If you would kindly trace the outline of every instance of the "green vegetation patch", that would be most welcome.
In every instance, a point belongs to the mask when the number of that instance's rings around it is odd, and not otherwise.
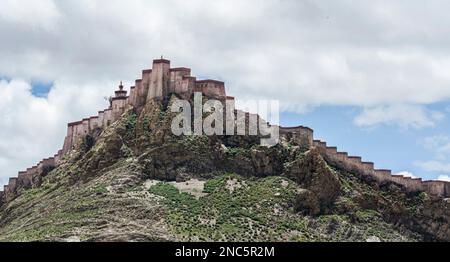
[[[301,223],[293,224],[289,223],[289,217],[296,216],[288,204],[294,201],[296,187],[295,183],[281,177],[269,177],[261,179],[245,179],[234,174],[226,174],[207,181],[204,186],[204,191],[207,195],[198,199],[191,195],[180,191],[169,183],[161,182],[151,187],[149,191],[154,194],[162,197],[168,209],[167,221],[173,231],[184,239],[193,240],[206,240],[221,241],[230,240],[234,241],[254,239],[275,240],[287,240],[288,234],[284,234],[293,228],[297,230],[306,227]]]

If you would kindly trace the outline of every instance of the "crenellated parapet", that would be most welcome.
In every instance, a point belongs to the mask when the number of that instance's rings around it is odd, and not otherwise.
[[[318,140],[313,140],[313,146],[317,148],[327,162],[343,170],[374,179],[377,183],[382,184],[388,182],[392,182],[400,185],[404,187],[407,192],[426,192],[431,195],[439,197],[450,197],[450,183],[443,181],[423,181],[419,178],[412,178],[399,175],[393,175],[391,170],[383,169],[375,169],[374,163],[370,162],[364,162],[360,156],[350,156],[345,152],[339,152],[336,147],[329,147],[325,142]]]
[[[215,80],[202,80],[200,81],[196,81],[195,84],[195,92],[201,92],[205,95],[211,97],[215,97],[223,100],[224,99],[226,98],[225,86],[224,82],[219,81]]]
[[[295,127],[281,127],[279,128],[280,136],[285,136],[292,143],[297,146],[299,146],[302,148],[311,148],[313,145],[313,130],[310,128],[302,126],[299,126]]]
[[[62,154],[62,150],[59,151],[52,157],[44,159],[34,166],[24,171],[19,172],[17,177],[10,178],[8,185],[5,185],[3,191],[0,191],[0,203],[8,202],[15,198],[22,191],[28,189],[34,188],[40,186],[43,177],[47,174],[49,170],[57,166],[60,161]]]

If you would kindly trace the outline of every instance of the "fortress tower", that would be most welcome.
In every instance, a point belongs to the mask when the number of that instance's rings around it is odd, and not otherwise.
[[[153,60],[153,65],[149,85],[149,89],[147,97],[147,100],[154,99],[162,100],[167,96],[169,92],[170,78],[170,61],[163,59]]]
[[[128,103],[127,91],[122,89],[124,88],[121,81],[120,81],[119,90],[115,91],[115,97],[112,98],[111,105],[112,112],[114,116],[114,119],[116,119],[120,117],[120,116],[125,110]]]

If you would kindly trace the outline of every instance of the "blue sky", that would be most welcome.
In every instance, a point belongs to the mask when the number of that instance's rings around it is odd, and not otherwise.
[[[243,99],[277,99],[283,107],[281,122],[285,125],[304,125],[313,128],[317,137],[342,150],[374,162],[378,168],[388,168],[396,172],[406,172],[428,179],[450,179],[450,136],[449,132],[450,90],[450,2],[445,0],[422,1],[418,0],[359,0],[323,0],[319,1],[301,0],[214,0],[169,0],[165,1],[129,0],[125,6],[122,0],[110,0],[106,6],[101,0],[2,0],[0,11],[0,72],[1,112],[0,131],[0,183],[60,149],[66,132],[66,123],[90,116],[107,107],[104,97],[111,95],[121,80],[127,88],[141,77],[141,70],[151,67],[151,61],[163,55],[172,61],[172,67],[192,67],[192,75],[225,80],[228,94]]]
[[[392,169],[394,173],[405,171],[411,172],[416,176],[426,179],[434,179],[446,173],[428,171],[417,166],[416,162],[424,162],[434,158],[433,153],[425,149],[422,140],[427,137],[447,134],[450,129],[450,125],[447,118],[439,122],[435,127],[418,129],[412,128],[402,128],[395,125],[389,125],[383,124],[372,127],[359,127],[354,124],[354,119],[360,110],[354,107],[338,106],[325,106],[314,109],[312,112],[304,114],[288,113],[282,113],[281,118],[281,124],[287,126],[304,125],[314,129],[315,138],[325,141],[331,146],[337,146],[339,151],[349,152],[349,155],[360,156],[366,161],[375,162],[376,168],[385,169]],[[445,110],[450,104],[450,103],[440,103],[430,106],[436,109]]]
[[[48,94],[54,83],[52,82],[46,82],[36,81],[32,81],[31,83],[32,89],[31,91],[34,96],[39,97],[46,97]]]

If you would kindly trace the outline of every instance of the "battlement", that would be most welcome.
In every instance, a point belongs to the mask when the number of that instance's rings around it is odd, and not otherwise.
[[[189,68],[183,67],[180,67],[176,68],[172,68],[171,67],[170,72],[184,72],[189,74],[191,73],[191,69]]]
[[[431,195],[438,197],[450,197],[450,183],[442,181],[423,181],[419,178],[416,179],[399,175],[393,175],[391,170],[387,169],[375,169],[375,166],[373,162],[368,162],[362,161],[362,158],[358,156],[348,156],[348,152],[338,152],[337,147],[328,147],[325,142],[318,140],[313,140],[313,146],[317,148],[321,154],[328,163],[341,169],[355,174],[372,178],[380,184],[391,182],[395,183],[404,187],[407,192],[426,192]]]
[[[201,92],[205,95],[209,97],[217,98],[222,99],[226,98],[225,87],[225,83],[220,81],[207,79],[208,80],[200,80],[195,82],[195,92]]]
[[[170,64],[170,60],[162,59],[155,59],[154,61],[153,59],[153,64],[159,64],[161,63],[166,64]]]

